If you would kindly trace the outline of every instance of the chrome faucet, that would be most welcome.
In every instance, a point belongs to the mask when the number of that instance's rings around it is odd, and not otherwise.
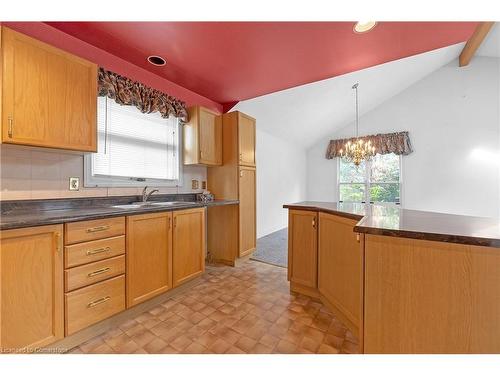
[[[147,193],[148,186],[145,186],[142,192],[142,202],[145,203],[146,203],[152,194],[160,191],[157,189],[155,189]]]

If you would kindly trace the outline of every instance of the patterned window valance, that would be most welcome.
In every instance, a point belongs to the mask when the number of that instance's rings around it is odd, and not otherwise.
[[[366,141],[370,140],[375,149],[377,154],[386,154],[393,153],[399,155],[407,155],[413,152],[413,151],[408,132],[402,132],[383,134],[379,134],[361,137],[360,138]],[[357,139],[355,138],[351,138],[349,139],[343,139],[331,140],[328,146],[326,154],[326,159],[332,159],[340,156],[340,150],[344,148],[347,141]]]
[[[121,105],[133,105],[143,113],[148,113],[159,112],[163,118],[167,118],[171,115],[178,118],[183,122],[187,122],[188,116],[185,103],[177,99],[152,88],[148,87],[141,83],[136,82],[112,72],[99,68],[98,77],[98,96],[106,96],[114,100]]]

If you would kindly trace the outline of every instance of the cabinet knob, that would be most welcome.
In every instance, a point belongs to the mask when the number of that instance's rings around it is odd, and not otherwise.
[[[243,171],[240,171],[240,177],[243,177]]]
[[[312,220],[312,227],[315,228],[316,228],[316,220],[315,216]]]

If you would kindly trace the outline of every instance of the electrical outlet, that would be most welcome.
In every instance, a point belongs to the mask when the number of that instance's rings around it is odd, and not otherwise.
[[[69,190],[72,191],[78,191],[79,189],[79,177],[70,177],[69,180]]]
[[[202,189],[205,190],[207,189],[207,182],[206,181],[202,181]]]
[[[195,190],[199,189],[199,181],[194,179],[192,181],[192,189]]]

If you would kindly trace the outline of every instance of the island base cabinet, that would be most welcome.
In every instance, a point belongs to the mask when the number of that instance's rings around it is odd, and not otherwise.
[[[319,213],[318,270],[318,288],[322,300],[330,309],[334,310],[335,314],[358,338],[362,318],[362,266],[363,235],[355,233],[353,229],[358,220],[351,219],[324,213]]]
[[[175,211],[173,214],[174,225],[173,234],[173,258],[172,262],[173,272],[173,288],[200,275],[205,271],[205,242],[205,208],[195,208],[197,209]]]
[[[31,228],[5,230],[0,232],[0,300],[1,304],[0,317],[0,347],[4,352],[28,348],[39,348],[64,338],[63,275],[62,225],[50,225]]]
[[[126,274],[127,296],[127,307],[131,307],[163,293],[172,288],[172,211],[159,213],[128,216],[126,220],[127,229],[126,234]]]
[[[288,261],[288,277],[291,283],[291,290],[297,292],[307,294],[313,296],[317,296],[317,239],[318,234],[317,225],[317,213],[303,210],[290,210],[289,212]]]
[[[370,235],[365,235],[365,300],[364,323],[364,353],[500,353],[500,254],[499,249],[450,243]]]

